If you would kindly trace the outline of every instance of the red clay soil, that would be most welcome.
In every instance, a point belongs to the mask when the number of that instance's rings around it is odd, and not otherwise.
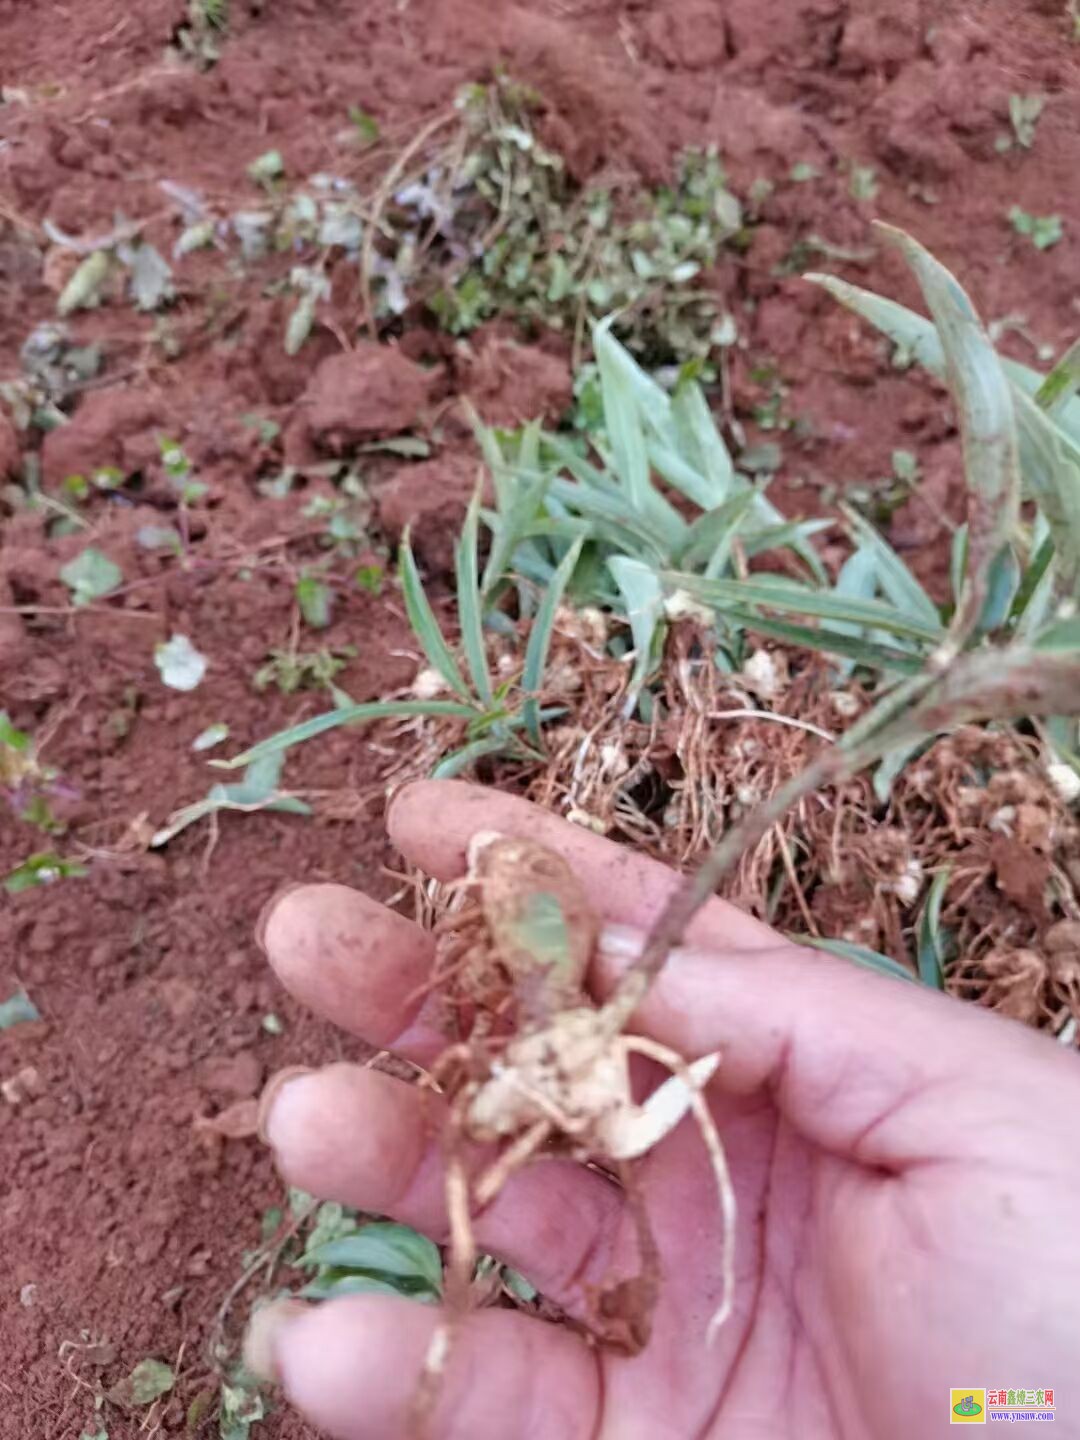
[[[0,999],[22,983],[44,1018],[0,1034],[0,1081],[32,1066],[38,1095],[0,1104],[0,1293],[3,1297],[0,1438],[94,1435],[93,1396],[148,1355],[179,1364],[181,1381],[159,1420],[174,1433],[210,1373],[204,1349],[216,1314],[280,1189],[256,1140],[210,1140],[193,1122],[249,1095],[280,1064],[349,1054],[351,1043],[297,1011],[270,980],[250,937],[260,905],[286,879],[334,879],[388,895],[390,854],[370,788],[375,762],[362,736],[334,734],[289,758],[288,787],[314,795],[317,816],[225,815],[214,839],[205,821],[154,852],[145,836],[216,779],[190,744],[210,722],[227,721],[238,746],[325,706],[319,695],[253,691],[251,673],[293,633],[295,576],[320,551],[304,509],[318,482],[284,500],[265,499],[253,483],[282,457],[241,415],[277,422],[297,457],[408,429],[431,435],[435,452],[422,469],[382,460],[367,470],[384,534],[426,515],[420,553],[432,571],[446,566],[446,535],[475,473],[445,402],[466,391],[503,424],[564,405],[568,374],[556,347],[518,357],[499,333],[462,351],[429,334],[406,334],[399,354],[345,353],[331,328],[321,328],[292,360],[280,348],[284,302],[239,277],[207,290],[195,256],[169,320],[181,344],[172,361],[151,340],[155,320],[110,306],[72,321],[74,338],[101,341],[106,363],[39,456],[46,488],[74,471],[112,464],[143,477],[140,491],[86,506],[95,544],[122,565],[124,595],[74,616],[57,572],[87,537],[48,538],[44,518],[0,508],[0,707],[36,737],[62,781],[68,833],[55,842],[6,814],[0,830],[0,873],[47,845],[91,852],[88,875],[1,899]],[[958,502],[956,426],[940,391],[917,372],[893,369],[885,346],[796,276],[816,264],[911,301],[911,285],[867,229],[875,214],[911,230],[964,278],[984,314],[1059,350],[1079,328],[1080,86],[1063,0],[897,0],[886,7],[833,0],[630,0],[493,6],[473,0],[235,0],[219,63],[204,71],[162,59],[187,7],[179,0],[92,0],[50,8],[0,1],[0,379],[16,377],[21,343],[55,308],[56,277],[43,268],[44,220],[80,237],[108,231],[118,210],[171,246],[163,179],[218,197],[250,196],[244,167],[273,146],[296,175],[333,167],[347,107],[360,104],[401,145],[468,80],[483,80],[498,59],[545,98],[545,136],[582,178],[611,163],[660,182],[682,146],[717,144],[740,195],[760,176],[774,181],[747,254],[724,259],[711,280],[748,343],[735,357],[733,405],[754,439],[753,414],[782,383],[784,465],[774,492],[789,510],[820,508],[838,488],[887,476],[896,447],[916,452],[921,494],[894,517],[893,539],[933,579]],[[344,587],[319,646],[356,649],[337,680],[356,700],[380,695],[410,680],[416,661],[392,585],[378,597]],[[156,457],[162,432],[182,442],[210,493],[194,510],[184,562],[138,547],[139,527],[177,521]],[[206,681],[187,695],[163,688],[152,647],[173,632],[188,634],[210,660]],[[1047,96],[1034,147],[999,152],[1012,93]],[[1035,215],[1061,214],[1065,238],[1039,253],[1005,219],[1014,204]],[[0,468],[12,474],[31,443],[8,425],[0,402]],[[108,1405],[101,1418],[111,1438],[139,1435],[141,1421]],[[875,167],[877,198],[851,197],[853,164]],[[341,296],[335,329],[357,337],[356,301]],[[299,1422],[276,1414],[256,1434],[298,1437]],[[1031,342],[1007,327],[1002,348],[1031,362]],[[820,172],[811,182],[791,180],[797,163]],[[275,1036],[261,1022],[272,1011],[284,1022]]]

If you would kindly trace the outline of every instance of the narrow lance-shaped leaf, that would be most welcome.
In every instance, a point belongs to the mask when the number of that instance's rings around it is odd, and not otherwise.
[[[968,550],[966,580],[950,631],[952,645],[959,650],[980,624],[989,591],[991,573],[1004,549],[1012,544],[1018,528],[1020,493],[1018,446],[1011,388],[969,297],[954,276],[909,235],[890,226],[880,226],[904,256],[919,283],[934,320],[945,355],[949,385],[956,402],[961,428],[968,496]]]
[[[842,506],[844,516],[862,551],[872,557],[872,568],[876,583],[894,605],[920,617],[930,625],[941,624],[938,609],[927,593],[893,548],[859,513],[850,507]]]
[[[1078,337],[1056,363],[1034,396],[1035,404],[1052,418],[1059,417],[1069,405],[1080,384],[1080,337]]]
[[[946,380],[946,361],[941,341],[933,323],[925,317],[896,302],[831,275],[807,272],[802,278],[821,287],[840,303],[867,321],[893,342],[910,360],[919,364],[941,380]],[[1041,372],[1001,355],[999,359],[1016,394],[1033,399],[1047,379]],[[1080,396],[1067,399],[1061,397],[1062,408],[1053,417],[1075,442],[1080,443]],[[1017,420],[1023,440],[1024,417],[1018,413]]]
[[[340,706],[270,736],[239,755],[227,760],[214,760],[209,763],[219,768],[230,769],[248,765],[267,756],[282,752],[339,726],[375,720],[421,716],[459,718],[465,720],[476,719],[478,712],[475,706],[455,701],[415,701],[370,702]]]
[[[924,982],[938,989],[944,988],[944,967],[946,959],[946,943],[940,927],[940,911],[951,874],[951,865],[934,874],[920,918],[918,929],[918,966],[920,975]]]
[[[477,562],[479,495],[477,491],[469,504],[464,525],[455,547],[455,565],[458,614],[464,652],[475,690],[485,707],[492,704],[492,691],[484,644],[481,596]]]
[[[651,567],[627,556],[613,556],[608,559],[608,567],[617,585],[624,602],[634,644],[635,660],[629,695],[625,707],[626,713],[630,712],[647,677],[652,663],[654,639],[663,615],[664,586],[660,577]]]
[[[1024,478],[1049,526],[1055,549],[1058,593],[1074,600],[1080,593],[1080,446],[1026,395],[1016,394],[1015,400],[1020,426],[1020,453]]]
[[[915,982],[915,976],[901,963],[881,953],[855,943],[829,938],[794,935],[789,937],[798,944],[827,952],[890,977]]]
[[[617,344],[605,326],[597,326],[594,337],[594,343],[601,380],[606,432],[613,451],[616,472],[638,514],[644,516],[649,506],[650,493],[649,464],[645,438],[637,399],[619,363]]]
[[[1080,398],[1061,395],[1052,419],[1033,399],[1045,381],[1045,376],[1004,356],[999,358],[1012,386],[1013,402],[1018,433],[1020,468],[1025,483],[1050,524],[1059,561],[1057,568],[1058,593],[1073,597],[1080,587]],[[932,322],[903,306],[831,276],[815,274],[803,277],[825,288],[833,297],[871,323],[928,370],[943,380],[947,372],[943,347]]]
[[[864,600],[809,588],[775,576],[754,575],[745,580],[712,580],[680,572],[664,572],[662,577],[666,591],[684,589],[706,603],[715,605],[722,615],[730,605],[743,611],[757,605],[802,619],[812,617],[865,627],[934,644],[944,639],[944,627],[876,600]]]
[[[537,695],[541,687],[557,610],[581,552],[584,538],[579,538],[570,547],[559,565],[546,590],[529,635],[522,678],[522,687],[528,696],[525,707],[526,727],[534,743],[540,744],[540,713]]]
[[[407,533],[399,549],[399,569],[408,620],[430,663],[442,676],[453,691],[465,701],[471,701],[472,697],[440,628],[425,594]]]

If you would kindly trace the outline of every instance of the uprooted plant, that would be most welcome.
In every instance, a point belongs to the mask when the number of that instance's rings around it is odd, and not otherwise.
[[[721,1058],[710,1054],[691,1063],[665,1045],[623,1031],[642,993],[636,966],[631,967],[609,1001],[596,1007],[587,995],[586,978],[601,925],[578,878],[561,855],[533,841],[482,833],[471,844],[468,873],[439,924],[444,940],[433,984],[440,988],[449,1027],[457,1037],[435,1063],[432,1074],[448,1105],[444,1134],[450,1249],[445,1288],[446,1316],[434,1334],[417,1397],[417,1424],[422,1430],[435,1402],[457,1324],[467,1310],[477,1256],[471,1216],[491,1203],[511,1176],[542,1150],[605,1165],[619,1174],[636,1224],[640,1273],[591,1291],[586,1321],[599,1342],[633,1355],[647,1344],[660,1278],[657,1250],[631,1162],[647,1153],[690,1112],[700,1128],[715,1176],[723,1225],[723,1296],[710,1324],[710,1336],[729,1316],[733,1302],[735,1201],[722,1145],[703,1093]],[[640,1105],[631,1096],[629,1060],[638,1053],[671,1071],[671,1077]],[[502,1145],[495,1159],[478,1175],[469,1174],[470,1145]]]
[[[562,802],[580,796],[577,771],[631,726],[655,736],[671,694],[665,658],[686,675],[739,677],[764,650],[758,637],[832,656],[855,722],[838,739],[802,724],[825,743],[760,803],[729,806],[716,828],[693,831],[702,867],[676,892],[608,1005],[591,1005],[583,981],[600,933],[588,899],[557,855],[501,837],[478,837],[461,883],[432,893],[439,941],[435,980],[448,1046],[431,1071],[444,1105],[451,1246],[442,1297],[447,1305],[417,1396],[418,1424],[431,1414],[457,1324],[476,1296],[472,1221],[514,1172],[539,1153],[563,1153],[606,1166],[624,1183],[637,1228],[640,1274],[605,1284],[588,1297],[586,1320],[600,1344],[632,1351],[646,1342],[652,1301],[663,1282],[632,1165],[689,1112],[700,1122],[720,1194],[727,1286],[715,1324],[730,1310],[734,1213],[722,1154],[702,1091],[723,1057],[663,1054],[623,1030],[699,906],[794,806],[877,765],[874,789],[882,798],[936,738],[975,724],[986,738],[1026,743],[1066,779],[1078,772],[1080,532],[1076,346],[1047,377],[999,360],[958,282],[911,239],[893,232],[924,291],[934,322],[830,278],[821,282],[951,386],[961,422],[969,513],[953,547],[953,603],[936,606],[889,545],[857,515],[845,519],[855,550],[832,584],[809,543],[811,528],[788,523],[733,466],[693,383],[667,394],[601,329],[596,337],[606,421],[592,452],[532,425],[516,437],[481,433],[496,504],[472,503],[457,551],[458,644],[440,628],[406,540],[399,573],[408,613],[438,694],[335,708],[265,741],[227,764],[259,764],[328,729],[357,722],[416,725],[421,769],[448,775],[496,764],[500,776],[540,778]],[[601,678],[605,707],[590,729],[562,738],[585,691],[552,682],[568,634]],[[919,977],[941,986],[945,961],[935,930],[949,871],[939,868],[930,883],[920,922]],[[627,1057],[647,1052],[672,1074],[642,1106],[632,1103],[626,1076]],[[822,946],[910,980],[913,971],[889,957],[822,939]],[[1050,1023],[1071,1040],[1080,996],[1075,985]],[[781,554],[787,573],[755,573],[747,562],[766,549]],[[716,750],[715,712],[705,706],[700,751]],[[683,782],[707,811],[713,792],[689,769]],[[565,805],[574,819],[598,828],[599,812]],[[479,1143],[494,1151],[478,1174],[470,1172]],[[480,521],[492,534],[486,564],[480,565]],[[1061,912],[1080,916],[1076,896],[1061,891]],[[673,824],[684,835],[689,811],[673,811]]]
[[[598,923],[566,862],[536,844],[489,836],[475,838],[462,897],[478,892],[479,902],[446,912],[439,926],[451,934],[437,977],[461,1033],[435,1065],[434,1077],[446,1096],[447,1199],[452,1231],[445,1320],[433,1339],[419,1396],[420,1421],[430,1414],[474,1267],[471,1215],[491,1202],[509,1176],[545,1146],[618,1168],[638,1223],[641,1275],[593,1295],[589,1318],[600,1342],[635,1350],[647,1341],[649,1310],[660,1280],[645,1213],[628,1162],[649,1149],[690,1110],[699,1123],[713,1163],[724,1215],[725,1291],[710,1334],[731,1310],[734,1205],[722,1148],[702,1092],[721,1060],[717,1054],[691,1060],[622,1031],[694,915],[729,870],[799,798],[838,783],[916,739],[971,721],[1029,720],[1080,712],[1080,623],[1075,616],[1076,578],[1060,513],[1050,506],[1062,543],[1052,560],[1055,617],[1035,634],[983,643],[1001,631],[1019,590],[1018,536],[1021,493],[1018,442],[1010,386],[966,296],[951,276],[908,237],[892,232],[920,281],[937,327],[960,412],[969,490],[965,579],[950,625],[921,668],[896,685],[837,742],[730,830],[667,904],[613,998],[599,1009],[585,1001],[584,980],[598,936]],[[630,1097],[627,1058],[643,1052],[673,1073],[640,1107]],[[464,1152],[468,1141],[502,1143],[495,1160],[476,1178],[469,1175]],[[1059,402],[1073,371],[1048,383]]]

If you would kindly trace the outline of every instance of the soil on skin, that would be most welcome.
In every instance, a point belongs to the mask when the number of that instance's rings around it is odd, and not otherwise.
[[[36,457],[47,490],[72,473],[114,464],[142,481],[84,507],[94,544],[122,566],[124,594],[75,616],[57,571],[89,537],[48,538],[45,517],[0,510],[0,707],[36,737],[63,781],[67,834],[54,841],[6,814],[0,829],[0,873],[42,848],[91,851],[88,876],[1,898],[0,999],[22,983],[44,1018],[0,1035],[0,1080],[32,1066],[36,1093],[0,1106],[0,1285],[4,1371],[0,1437],[64,1440],[96,1429],[92,1397],[149,1355],[178,1364],[175,1397],[155,1412],[165,1433],[183,1431],[186,1406],[209,1381],[206,1347],[216,1315],[281,1188],[256,1140],[216,1140],[193,1123],[249,1096],[281,1064],[359,1053],[359,1045],[299,1011],[273,984],[251,938],[259,907],[283,881],[333,879],[389,896],[391,854],[370,792],[377,761],[362,733],[335,733],[290,757],[285,782],[315,805],[316,816],[228,815],[148,852],[146,836],[216,779],[190,744],[209,723],[227,721],[236,747],[326,707],[325,694],[252,690],[252,672],[294,636],[296,575],[322,552],[306,507],[321,481],[278,501],[256,490],[259,476],[404,430],[431,438],[425,468],[383,455],[365,463],[376,538],[416,520],[418,552],[432,574],[448,563],[447,537],[476,476],[465,428],[447,404],[467,392],[490,419],[508,424],[565,406],[570,375],[558,344],[527,348],[496,327],[462,345],[420,328],[402,336],[397,352],[342,349],[359,336],[356,294],[335,284],[333,329],[319,325],[297,357],[282,352],[285,299],[191,256],[169,322],[180,353],[167,359],[151,318],[114,304],[71,321],[75,341],[102,343],[104,366]],[[748,343],[734,355],[729,402],[753,440],[779,439],[785,460],[772,494],[790,512],[819,510],[845,487],[889,475],[893,449],[914,451],[922,471],[919,493],[893,516],[891,537],[932,587],[944,577],[950,525],[960,516],[955,423],[941,391],[917,371],[894,369],[886,346],[796,275],[815,265],[913,302],[911,283],[868,230],[875,215],[911,230],[964,279],[985,317],[1008,321],[1001,347],[1033,363],[1032,341],[1059,350],[1078,329],[1080,89],[1063,7],[1020,0],[859,6],[836,0],[653,0],[495,7],[472,0],[234,2],[218,64],[204,71],[162,58],[186,8],[179,0],[86,0],[51,17],[16,0],[0,0],[0,379],[16,377],[26,335],[54,313],[58,278],[44,267],[44,219],[79,237],[106,232],[121,211],[167,254],[177,233],[159,182],[169,179],[241,208],[252,199],[245,166],[274,146],[295,176],[334,168],[349,105],[374,114],[390,144],[402,145],[468,81],[484,80],[498,60],[545,98],[544,136],[582,179],[610,164],[661,182],[682,146],[716,144],[741,195],[760,177],[774,182],[747,254],[726,256],[709,278]],[[303,633],[303,648],[356,649],[336,680],[357,701],[407,685],[418,661],[391,583],[378,596],[342,585],[329,630]],[[157,455],[160,434],[180,440],[210,491],[192,511],[185,561],[137,545],[139,528],[178,522]],[[210,659],[205,682],[188,695],[165,689],[153,664],[153,645],[176,631]],[[1034,147],[999,153],[1012,93],[1047,96]],[[1040,254],[1006,222],[1009,206],[1063,218],[1063,241]],[[0,405],[0,481],[40,444],[12,430]],[[875,167],[876,199],[852,197],[851,166]],[[142,1419],[107,1408],[111,1440],[139,1434]],[[308,1433],[280,1412],[256,1432],[281,1439]],[[753,418],[777,398],[790,428],[761,431]],[[268,442],[246,413],[281,427]],[[814,167],[816,179],[793,181],[794,165]],[[852,918],[821,915],[838,934]]]

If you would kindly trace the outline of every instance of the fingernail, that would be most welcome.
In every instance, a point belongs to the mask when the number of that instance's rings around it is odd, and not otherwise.
[[[602,927],[597,943],[600,953],[611,959],[624,961],[638,959],[644,951],[646,939],[646,933],[632,926],[608,923]]]
[[[286,882],[279,887],[263,905],[256,922],[254,936],[256,944],[263,955],[267,955],[266,934],[270,921],[279,904],[290,894],[303,886],[303,882]]]
[[[308,1312],[309,1306],[302,1301],[291,1299],[282,1299],[260,1306],[254,1310],[249,1320],[242,1347],[242,1358],[245,1368],[258,1378],[271,1383],[279,1383],[281,1376],[277,1356],[277,1349],[284,1331],[298,1318]]]
[[[305,1066],[291,1066],[278,1071],[269,1079],[260,1096],[257,1120],[257,1133],[263,1143],[274,1149],[274,1144],[270,1134],[270,1126],[272,1111],[280,1096],[283,1089],[291,1082],[313,1073],[313,1068]]]
[[[394,817],[410,792],[416,787],[428,782],[416,779],[407,781],[398,788],[390,790],[388,796],[385,814],[385,819],[387,830],[392,833],[394,824]]]

